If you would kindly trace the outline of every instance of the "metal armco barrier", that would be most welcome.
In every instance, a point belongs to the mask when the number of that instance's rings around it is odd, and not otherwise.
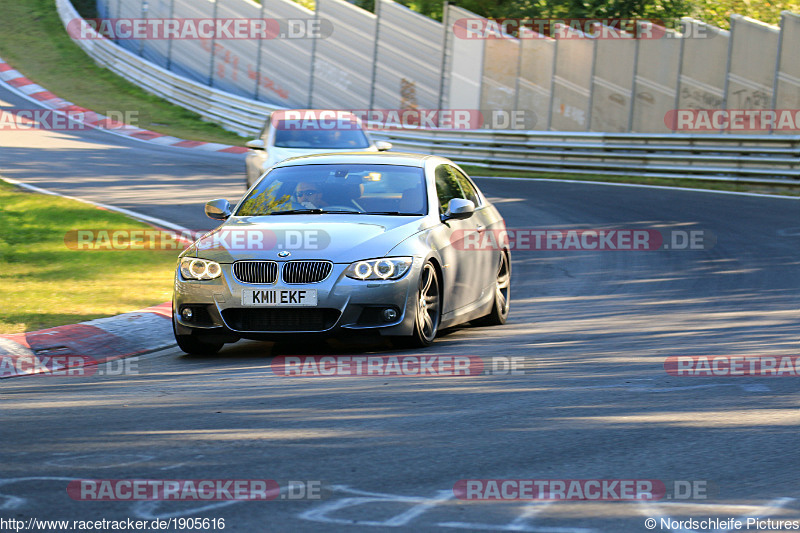
[[[391,141],[396,149],[445,155],[460,163],[480,166],[489,169],[547,171],[591,175],[626,175],[785,184],[800,184],[800,135],[664,134],[524,131],[380,130],[373,133],[374,138]],[[106,39],[80,39],[74,41],[99,64],[146,90],[243,136],[253,136],[259,132],[267,116],[278,107],[227,93],[187,79],[147,61]],[[64,25],[79,16],[69,0],[54,0]]]
[[[626,175],[770,183],[800,183],[800,136],[773,135],[637,134],[577,133],[529,131],[417,131],[378,131],[372,136],[392,142],[396,149],[428,152],[447,156],[459,162],[494,169],[543,171],[593,175]]]
[[[197,113],[203,118],[218,124],[228,130],[244,136],[256,134],[263,126],[265,118],[278,107],[230,94],[188,79],[156,65],[126,50],[107,39],[74,39],[72,40],[99,64],[147,91],[177,105]],[[80,17],[69,0],[55,0],[59,15],[65,26],[69,21]]]

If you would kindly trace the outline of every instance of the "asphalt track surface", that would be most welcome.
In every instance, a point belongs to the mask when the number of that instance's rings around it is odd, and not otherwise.
[[[568,183],[482,179],[478,184],[496,203],[510,228],[697,230],[716,237],[716,245],[704,250],[615,251],[516,251],[513,255],[512,310],[507,326],[495,328],[462,328],[441,337],[424,355],[468,355],[524,358],[524,374],[462,377],[281,377],[271,372],[272,357],[291,354],[390,355],[414,354],[371,341],[285,344],[238,342],[211,358],[188,357],[173,348],[131,361],[136,366],[121,374],[79,378],[40,376],[0,381],[0,517],[7,519],[110,520],[192,517],[225,519],[225,531],[438,531],[641,532],[647,517],[800,519],[798,377],[676,377],[664,372],[666,357],[691,355],[800,356],[800,201],[666,189]],[[133,210],[194,229],[214,226],[202,213],[202,202],[219,196],[235,200],[243,189],[243,158],[162,148],[91,131],[0,133],[0,174],[40,187]],[[72,500],[65,491],[70,479],[257,479],[321,481],[324,499],[293,501],[285,496],[268,502],[92,502]],[[673,499],[655,501],[464,501],[454,498],[453,485],[461,479],[663,480]],[[695,481],[708,489],[689,500],[674,500],[672,481]],[[1,91],[1,101],[27,109],[31,105]]]

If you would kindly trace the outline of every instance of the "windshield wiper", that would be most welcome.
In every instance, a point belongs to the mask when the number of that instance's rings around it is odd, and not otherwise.
[[[319,208],[315,208],[313,209],[309,208],[307,209],[298,209],[277,211],[273,211],[265,214],[270,215],[276,215],[299,214],[319,214],[325,212]]]
[[[372,215],[380,215],[401,216],[423,216],[418,213],[412,213],[393,211],[381,211],[379,212],[372,211],[368,212],[364,212],[363,214]]]

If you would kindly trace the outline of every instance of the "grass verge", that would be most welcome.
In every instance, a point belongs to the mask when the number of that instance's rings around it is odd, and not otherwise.
[[[580,181],[593,181],[677,187],[683,188],[702,189],[793,196],[800,196],[800,188],[796,185],[749,184],[697,179],[618,176],[597,176],[577,174],[522,171],[492,170],[482,167],[470,165],[460,165],[468,174],[478,176],[516,177],[534,179],[562,179]]]
[[[174,269],[179,250],[74,250],[65,245],[65,235],[69,230],[86,229],[103,230],[120,229],[131,230],[151,227],[122,215],[72,200],[29,192],[0,181],[0,301],[4,302],[0,310],[0,333],[19,333],[115,315],[162,303],[171,299]]]
[[[0,0],[0,56],[30,79],[62,98],[104,115],[109,111],[138,111],[138,121],[135,126],[186,139],[221,143],[241,146],[247,140],[214,124],[202,121],[200,116],[146,92],[106,69],[99,67],[67,36],[52,0]]]

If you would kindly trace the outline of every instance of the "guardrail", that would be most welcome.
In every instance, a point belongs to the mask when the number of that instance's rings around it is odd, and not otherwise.
[[[377,130],[372,133],[375,138],[392,142],[396,148],[444,155],[458,162],[492,169],[561,172],[590,175],[626,175],[800,185],[800,135],[666,134],[625,134],[530,131]],[[258,134],[268,114],[280,108],[224,92],[184,78],[145,60],[104,38],[73,40],[96,62],[146,90],[243,136]],[[80,17],[69,0],[54,0],[63,24]]]
[[[278,107],[227,93],[185,78],[150,62],[128,51],[105,38],[92,38],[90,39],[73,39],[95,62],[149,92],[177,105],[195,112],[205,119],[220,125],[224,128],[244,136],[253,135],[260,131],[267,116]],[[69,0],[55,0],[58,13],[65,27],[70,21],[81,18]],[[85,32],[97,35],[92,29],[87,27]]]
[[[591,175],[626,175],[785,184],[800,184],[800,136],[775,135],[637,134],[581,133],[531,131],[487,131],[453,132],[433,131],[415,132],[407,131],[384,131],[373,133],[374,137],[392,142],[396,148],[445,155],[459,162],[493,169],[556,172]]]

